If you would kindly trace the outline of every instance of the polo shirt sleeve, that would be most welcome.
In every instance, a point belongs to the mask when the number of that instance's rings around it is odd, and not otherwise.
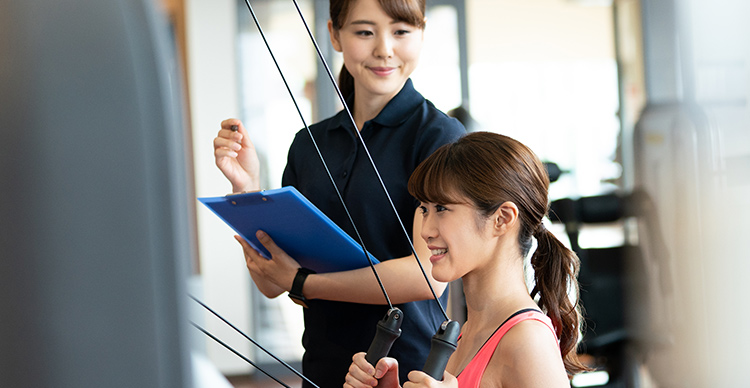
[[[441,112],[436,110],[437,114],[427,124],[423,126],[418,136],[415,144],[414,165],[415,168],[423,161],[442,146],[456,141],[467,133],[463,125],[456,119],[448,116]],[[419,201],[413,197],[415,207],[419,206]]]
[[[298,132],[295,137],[289,149],[287,156],[287,163],[284,169],[282,176],[282,181],[281,183],[282,187],[287,186],[297,186],[297,172],[295,166],[295,155],[297,152],[296,150],[299,146],[300,133]]]

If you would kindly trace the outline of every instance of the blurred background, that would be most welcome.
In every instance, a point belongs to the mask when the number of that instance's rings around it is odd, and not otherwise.
[[[750,387],[750,378],[744,369],[750,361],[749,305],[750,253],[744,243],[750,232],[750,92],[750,2],[743,0],[428,0],[426,45],[413,79],[416,89],[443,111],[461,117],[469,130],[493,131],[514,137],[531,147],[559,176],[551,185],[552,210],[549,228],[580,254],[582,298],[587,320],[581,350],[597,372],[576,377],[571,386],[634,387]],[[188,198],[184,247],[191,251],[180,256],[187,274],[176,286],[196,296],[285,361],[299,366],[301,356],[302,310],[285,297],[267,300],[254,288],[231,230],[193,198],[228,194],[232,189],[214,164],[212,142],[223,118],[240,117],[252,135],[264,167],[265,188],[279,188],[289,144],[302,125],[243,0],[112,1],[115,19],[135,2],[154,9],[153,35],[165,37],[163,49],[172,64],[163,69],[176,90],[172,96],[180,108],[179,134],[184,145],[184,181],[175,183]],[[330,116],[341,108],[291,0],[250,0],[308,123]],[[238,387],[277,386],[240,358],[193,328],[184,328],[184,347],[204,356],[206,364]],[[171,319],[189,317],[267,370],[285,377],[289,373],[223,323],[191,303],[181,302]],[[298,0],[300,6],[335,74],[341,66],[341,58],[331,50],[327,30],[328,0]],[[4,51],[38,37],[33,26],[24,31],[0,30],[4,101],[10,101],[16,76]],[[58,13],[80,7],[92,13],[80,23],[94,23],[97,15],[88,2],[70,0]],[[461,293],[451,290],[451,316],[462,320]],[[16,166],[11,142],[4,140],[2,167]],[[10,347],[0,346],[7,372],[18,366]],[[15,335],[18,326],[6,324],[1,340]],[[26,386],[0,374],[0,386]],[[2,120],[6,134],[20,126],[18,121]],[[11,27],[11,12],[0,17],[0,23]],[[27,12],[52,12],[39,3]],[[0,323],[22,321],[0,313]],[[13,0],[2,0],[0,9],[12,9]],[[6,232],[14,227],[7,218],[1,221]],[[299,386],[298,378],[288,377],[288,384]],[[25,293],[24,287],[9,288],[9,292]],[[20,312],[24,303],[8,305]],[[14,182],[9,172],[2,181]]]
[[[750,211],[750,123],[750,58],[749,3],[733,0],[428,0],[426,47],[413,78],[416,88],[445,112],[460,108],[471,114],[471,130],[488,130],[512,136],[529,145],[543,160],[556,163],[563,172],[551,186],[551,197],[555,202],[552,227],[566,242],[573,238],[582,260],[582,294],[589,319],[583,348],[608,375],[576,382],[582,386],[607,381],[607,386],[726,387],[750,385],[742,367],[750,360],[741,350],[750,343],[742,324],[748,317],[745,299],[750,254],[742,244]],[[242,1],[192,1],[183,3],[186,29],[185,45],[198,195],[219,195],[230,189],[212,163],[211,141],[223,117],[239,117],[244,119],[261,151],[268,170],[266,187],[278,187],[288,145],[301,124],[291,112],[292,105]],[[231,315],[289,360],[300,357],[301,310],[284,298],[270,301],[256,295],[244,271],[239,248],[215,218],[199,208],[200,280],[204,297]],[[287,0],[264,0],[252,2],[275,53],[311,123],[340,109],[293,6]],[[299,1],[336,73],[341,59],[328,49],[326,1]],[[223,372],[230,374],[248,373],[247,365],[230,353],[209,344],[208,353]]]

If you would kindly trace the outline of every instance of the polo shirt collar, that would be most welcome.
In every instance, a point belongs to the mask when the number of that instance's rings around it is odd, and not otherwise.
[[[384,127],[396,127],[406,121],[415,110],[423,101],[423,97],[413,86],[412,80],[408,78],[400,92],[391,99],[381,111],[372,121]],[[344,109],[337,116],[337,123],[328,129],[342,128],[352,128],[351,119]]]

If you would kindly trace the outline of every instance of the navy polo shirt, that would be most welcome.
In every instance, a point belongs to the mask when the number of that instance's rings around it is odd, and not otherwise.
[[[410,78],[401,90],[375,118],[365,123],[360,132],[384,182],[407,231],[411,236],[416,200],[407,192],[407,182],[416,166],[443,144],[452,142],[467,133],[461,123],[438,110],[415,89]],[[344,110],[334,116],[309,127],[368,250],[380,261],[411,255],[409,244],[360,142],[353,124]],[[304,312],[305,329],[302,341],[305,348],[303,359],[303,373],[322,388],[342,386],[353,354],[367,350],[374,336],[377,322],[388,312],[383,297],[369,305],[318,300],[310,301]],[[289,151],[287,164],[282,179],[282,186],[293,185],[334,222],[356,239],[356,235],[314,147],[306,129],[297,133]],[[405,381],[408,371],[422,368],[430,349],[430,340],[445,319],[433,299],[397,305],[405,313],[401,336],[395,343],[389,355],[399,360],[401,381]],[[445,292],[440,299],[444,306],[449,292]],[[427,287],[425,283],[414,287]]]

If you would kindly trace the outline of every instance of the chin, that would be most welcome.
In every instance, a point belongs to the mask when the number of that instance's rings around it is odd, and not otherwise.
[[[432,271],[432,275],[435,280],[446,283],[451,282],[458,279],[461,276],[456,276],[456,274],[452,272],[446,271],[436,270],[436,269],[433,265]]]
[[[398,93],[403,87],[407,79],[404,79],[395,77],[390,79],[379,79],[374,82],[370,86],[371,91],[375,94],[388,95],[394,95]]]

